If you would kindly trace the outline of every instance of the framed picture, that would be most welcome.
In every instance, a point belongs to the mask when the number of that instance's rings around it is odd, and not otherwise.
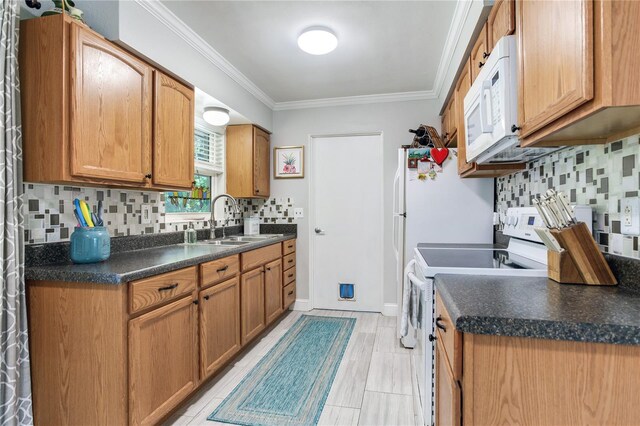
[[[304,178],[304,146],[286,146],[284,147],[274,147],[274,178],[278,179],[289,178]]]

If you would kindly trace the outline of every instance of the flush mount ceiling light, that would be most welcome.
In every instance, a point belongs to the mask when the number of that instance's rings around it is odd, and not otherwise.
[[[224,108],[220,107],[209,106],[204,108],[203,119],[208,123],[215,126],[223,126],[227,124],[230,120],[229,110]]]
[[[314,55],[321,55],[326,54],[332,51],[337,47],[338,41],[336,36],[330,29],[323,27],[312,27],[306,29],[298,38],[298,47],[307,53]]]

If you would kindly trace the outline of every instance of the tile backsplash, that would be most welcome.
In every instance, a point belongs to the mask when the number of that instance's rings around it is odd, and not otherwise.
[[[640,189],[640,135],[635,135],[607,145],[590,145],[565,148],[528,163],[527,170],[496,179],[496,211],[503,212],[509,207],[522,206],[530,206],[532,197],[544,192],[550,188],[565,192],[573,204],[590,205],[594,211],[594,236],[603,251],[631,257],[640,258],[638,247],[638,236],[621,235],[621,217],[620,200],[626,197],[638,197]]]
[[[24,186],[25,239],[26,244],[68,241],[76,223],[73,213],[73,198],[83,199],[96,209],[98,200],[103,200],[103,218],[111,236],[122,236],[181,231],[187,228],[187,222],[168,222],[164,205],[165,193],[56,185],[26,184]],[[293,199],[284,197],[265,200],[238,200],[243,213],[230,215],[229,225],[242,225],[242,218],[255,215],[261,217],[261,223],[271,223],[276,224],[293,223]],[[149,205],[151,209],[150,223],[143,223],[141,212],[143,205]],[[193,221],[195,229],[208,228],[208,221]],[[227,204],[224,211],[230,211]],[[222,224],[222,220],[217,220],[218,225]]]

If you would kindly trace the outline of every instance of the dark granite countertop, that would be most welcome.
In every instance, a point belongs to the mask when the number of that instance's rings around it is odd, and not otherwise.
[[[201,244],[177,244],[115,253],[105,262],[90,264],[74,264],[70,262],[60,264],[31,266],[25,268],[26,280],[37,280],[83,282],[87,282],[107,284],[119,284],[195,265],[239,253],[270,245],[297,237],[288,233],[281,236],[262,241],[249,243],[241,246],[220,246]]]
[[[640,345],[640,294],[619,286],[593,286],[560,284],[546,278],[481,276],[440,274],[435,277],[435,285],[458,331],[473,333],[601,343]]]

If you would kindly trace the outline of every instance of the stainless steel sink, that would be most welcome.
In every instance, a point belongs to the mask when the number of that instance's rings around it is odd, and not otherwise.
[[[282,236],[282,234],[270,234],[268,235],[262,235],[240,236],[242,235],[236,236],[230,236],[223,239],[223,241],[234,241],[255,242],[262,241]]]
[[[203,241],[199,241],[195,244],[204,244],[220,246],[239,246],[251,243],[248,241],[236,241],[216,240],[201,240]]]

